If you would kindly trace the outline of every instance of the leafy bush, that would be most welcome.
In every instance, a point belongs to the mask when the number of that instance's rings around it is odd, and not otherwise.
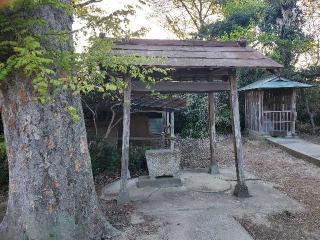
[[[98,174],[102,172],[105,172],[115,174],[119,173],[121,168],[121,154],[117,149],[115,146],[111,145],[106,141],[103,139],[97,139],[89,141],[89,150],[91,158],[92,167],[93,175]]]
[[[115,144],[110,144],[107,140],[98,138],[98,139],[89,140],[89,148],[91,159],[93,174],[95,175],[103,172],[107,174],[119,175],[121,170],[121,148],[117,148]],[[129,151],[129,169],[132,176],[139,175],[147,172],[147,166],[145,156],[145,151],[147,148],[143,146],[130,146]]]
[[[129,155],[129,168],[132,176],[137,175],[147,174],[147,164],[145,156],[145,151],[150,148],[148,148],[144,146],[130,146]]]

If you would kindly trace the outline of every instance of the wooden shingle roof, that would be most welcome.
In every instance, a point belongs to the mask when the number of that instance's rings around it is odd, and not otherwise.
[[[161,58],[160,61],[154,61],[154,65],[175,68],[253,68],[278,69],[283,66],[250,47],[246,46],[243,42],[228,42],[212,41],[190,40],[162,40],[140,39],[133,39],[127,41],[115,42],[113,49],[116,55],[130,55],[157,58]]]

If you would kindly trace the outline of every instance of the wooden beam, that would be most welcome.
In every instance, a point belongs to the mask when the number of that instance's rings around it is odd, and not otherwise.
[[[292,136],[295,136],[296,134],[296,127],[295,125],[297,117],[296,106],[296,89],[293,89],[292,92],[291,105],[292,117],[291,115],[292,120],[291,118],[292,123],[291,130]]]
[[[170,114],[170,123],[171,121],[170,126],[170,147],[173,151],[175,143],[174,136],[175,138],[174,131],[174,113],[173,110]]]
[[[238,197],[250,197],[245,181],[244,168],[244,156],[241,135],[240,121],[239,106],[238,96],[237,81],[236,75],[230,75],[229,79],[230,83],[230,93],[231,97],[230,98],[231,102],[232,114],[232,121],[234,140],[234,146],[235,160],[237,179],[237,183],[234,190],[234,195]]]
[[[216,119],[215,110],[215,101],[214,94],[215,93],[212,92],[208,93],[208,121],[209,129],[210,149],[210,162],[209,173],[212,174],[219,174],[219,169],[217,161],[215,154],[216,148],[216,130],[215,123]]]
[[[137,82],[139,81],[134,81],[132,84],[132,92],[137,93],[145,93],[155,91],[162,93],[200,93],[221,91],[225,91],[229,90],[229,86],[227,82],[219,81],[221,82],[181,82],[165,81],[156,83],[150,86],[150,88],[146,88],[143,83]]]
[[[210,40],[212,41],[194,40],[176,40],[156,39],[129,39],[131,40],[123,41],[115,41],[116,46],[117,45],[128,45],[126,44],[133,45],[141,45],[145,47],[150,45],[155,46],[198,46],[217,47],[222,47],[229,46],[238,47],[239,45],[239,41],[218,41]]]
[[[126,86],[124,90],[123,107],[123,125],[122,144],[122,148],[121,169],[121,173],[120,190],[119,195],[117,201],[118,204],[124,204],[129,202],[129,193],[127,187],[128,172],[129,160],[129,150],[130,128],[130,117],[131,95],[131,78],[126,76],[124,79],[126,83]]]
[[[262,133],[263,131],[262,127],[263,117],[263,90],[259,90],[258,92],[259,102],[258,104],[259,108],[259,114],[258,118],[259,124],[258,132]]]

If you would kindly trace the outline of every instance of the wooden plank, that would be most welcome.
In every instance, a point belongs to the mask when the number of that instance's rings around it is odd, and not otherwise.
[[[212,92],[208,93],[208,121],[209,129],[210,149],[210,164],[209,173],[212,174],[219,174],[219,170],[217,160],[215,155],[216,149],[216,129],[215,124],[216,120],[215,109],[215,101],[214,94],[215,93]]]
[[[175,58],[181,58],[204,59],[265,59],[264,56],[257,52],[234,51],[207,51],[203,52],[199,51],[170,51],[148,50],[149,49],[141,50],[134,50],[130,49],[126,50],[122,50],[114,50],[113,53],[117,55],[123,55],[121,54],[136,56],[152,57]]]
[[[175,142],[174,137],[175,139],[174,126],[175,128],[174,121],[175,121],[174,118],[174,114],[173,110],[170,114],[170,148],[173,150],[175,146]]]
[[[143,66],[153,66],[179,68],[196,68],[200,67],[215,68],[223,67],[228,68],[279,68],[282,66],[272,60],[263,58],[259,59],[203,59],[181,58],[166,58],[164,59],[154,58],[142,65]]]
[[[296,89],[294,89],[292,90],[291,105],[291,111],[292,113],[291,122],[292,120],[291,133],[294,137],[296,133],[296,125],[295,127],[297,117],[296,106]]]
[[[129,160],[129,151],[130,129],[130,117],[131,95],[131,81],[130,77],[125,77],[126,86],[124,90],[123,107],[123,125],[122,146],[121,171],[120,192],[117,200],[118,204],[124,204],[128,202],[129,202],[129,193],[127,187],[128,172]]]
[[[139,45],[148,46],[152,45],[157,46],[212,46],[217,47],[230,46],[234,46],[239,47],[239,43],[236,41],[213,41],[193,40],[179,40],[159,39],[129,39],[131,40],[123,41],[118,41],[114,42],[117,44],[130,45]]]
[[[170,112],[167,111],[166,114],[166,134],[169,135],[170,133]]]
[[[244,165],[244,155],[242,142],[240,122],[239,105],[238,95],[237,80],[235,75],[230,75],[229,82],[230,80],[230,87],[232,114],[232,121],[234,140],[235,163],[236,167],[237,180],[237,184],[235,188],[234,194],[239,197],[248,197],[249,195],[248,189],[245,182]]]
[[[132,84],[132,92],[139,93],[145,93],[155,91],[162,93],[194,93],[209,92],[222,91],[226,91],[230,89],[228,83],[226,82],[179,82],[167,81],[159,82],[148,88],[144,86],[144,84],[140,82],[134,81]]]
[[[224,47],[220,47],[192,46],[177,46],[167,45],[163,46],[151,45],[131,45],[115,44],[112,49],[115,50],[139,50],[143,51],[147,50],[158,51],[176,51],[174,52],[180,51],[201,52],[237,52],[257,52],[257,51],[251,48],[247,47],[234,47],[230,46]]]
[[[259,118],[258,116],[259,121],[259,125],[258,132],[262,133],[262,119],[263,105],[262,107],[263,101],[263,90],[261,90],[258,92],[259,96],[259,104],[258,102],[259,106],[258,104],[259,108]]]

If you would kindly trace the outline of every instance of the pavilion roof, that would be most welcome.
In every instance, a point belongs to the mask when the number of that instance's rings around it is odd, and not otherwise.
[[[153,65],[174,68],[208,68],[212,69],[217,68],[254,68],[277,69],[282,68],[282,65],[281,65],[250,47],[248,47],[244,41],[225,42],[215,41],[189,40],[167,40],[145,39],[132,39],[132,40],[116,42],[113,48],[114,53],[117,55],[130,55],[157,58],[161,58],[161,61],[154,61]]]
[[[285,78],[273,75],[271,77],[265,78],[250,84],[244,87],[239,89],[239,91],[245,91],[259,89],[273,89],[292,88],[307,88],[312,87],[312,85],[298,82],[289,80]]]

